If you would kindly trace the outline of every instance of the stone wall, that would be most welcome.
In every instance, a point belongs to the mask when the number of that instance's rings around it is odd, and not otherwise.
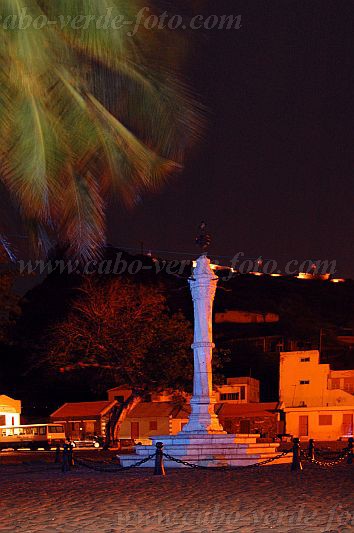
[[[229,433],[235,434],[239,433],[243,433],[246,425],[247,427],[247,421],[249,421],[250,433],[259,433],[263,436],[268,437],[275,437],[280,431],[277,413],[271,416],[244,417],[224,418],[220,417],[220,421],[224,429]]]

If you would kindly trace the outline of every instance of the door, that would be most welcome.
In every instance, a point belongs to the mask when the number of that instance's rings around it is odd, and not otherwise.
[[[303,415],[299,416],[299,436],[308,436],[308,416],[306,415]]]
[[[134,439],[138,439],[139,437],[139,422],[131,422],[131,438]]]
[[[353,414],[349,414],[343,414],[343,418],[342,431],[343,436],[353,436]]]
[[[245,419],[240,421],[240,433],[243,434],[250,434],[250,420]]]

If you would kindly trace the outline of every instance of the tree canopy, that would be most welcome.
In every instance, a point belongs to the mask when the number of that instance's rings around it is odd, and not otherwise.
[[[166,300],[161,289],[147,285],[139,284],[120,278],[115,278],[107,281],[86,279],[72,305],[67,317],[50,329],[46,341],[46,352],[41,359],[41,365],[46,365],[63,374],[73,372],[90,373],[91,379],[86,385],[100,391],[117,384],[126,384],[135,389],[143,391],[158,390],[168,387],[179,389],[191,388],[193,369],[193,358],[190,346],[192,339],[192,330],[191,325],[180,312],[172,314],[167,307]]]

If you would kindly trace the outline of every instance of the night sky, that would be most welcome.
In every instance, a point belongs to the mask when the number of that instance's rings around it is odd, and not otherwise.
[[[211,254],[230,257],[240,251],[249,257],[264,257],[278,260],[281,266],[290,259],[337,259],[338,274],[354,278],[353,232],[354,168],[354,44],[353,40],[354,2],[268,0],[228,1],[201,2],[201,14],[242,14],[242,30],[213,30],[193,32],[193,44],[186,70],[186,78],[207,107],[209,118],[203,139],[189,155],[183,173],[172,179],[156,196],[146,195],[141,204],[129,212],[117,208],[110,217],[110,243],[139,249],[142,240],[145,249],[164,250],[195,253],[194,239],[199,222],[204,218],[213,237]]]

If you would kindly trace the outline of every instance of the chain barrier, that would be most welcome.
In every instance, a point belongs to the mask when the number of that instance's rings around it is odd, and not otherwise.
[[[337,465],[343,462],[349,455],[349,449],[345,448],[337,457],[336,459],[320,460],[310,456],[305,450],[301,450],[301,455],[308,461],[312,463],[325,468],[329,468]]]
[[[274,456],[261,461],[246,465],[220,465],[210,466],[193,463],[174,457],[163,451],[163,442],[156,442],[156,452],[124,468],[119,463],[112,468],[112,463],[108,461],[103,461],[99,465],[97,461],[88,459],[86,460],[75,458],[76,464],[96,471],[114,473],[129,470],[138,467],[155,458],[155,464],[154,475],[165,475],[165,471],[163,462],[163,458],[194,469],[210,469],[228,471],[259,467],[273,462],[285,456],[291,452],[293,453],[291,468],[292,471],[302,471],[302,467],[301,458],[320,467],[330,468],[341,463],[347,458],[347,464],[353,464],[353,437],[348,439],[348,447],[344,448],[336,457],[325,459],[324,457],[325,451],[317,450],[315,448],[313,439],[310,439],[308,451],[301,450],[299,438],[293,438],[293,448],[285,450]],[[66,457],[63,453],[63,467],[66,465],[70,470],[70,464],[73,464],[70,452]],[[215,461],[215,458],[206,458],[201,461]],[[333,455],[337,452],[331,452],[327,455]],[[322,460],[317,457],[322,455]],[[64,467],[63,471],[68,470]]]
[[[230,470],[250,468],[261,466],[272,462],[288,454],[292,449],[286,450],[279,454],[273,457],[264,460],[259,462],[254,463],[250,465],[240,465],[236,466],[226,465],[215,466],[211,467],[192,463],[174,457],[166,453],[163,453],[163,456],[169,460],[188,467],[196,469],[206,469],[210,470],[210,468],[221,470]],[[203,459],[203,461],[212,461],[215,459],[211,458],[209,459]]]
[[[76,464],[87,468],[93,470],[102,472],[113,473],[125,471],[138,467],[152,459],[156,456],[156,452],[126,467],[120,465],[116,465],[115,468],[107,467],[99,465],[95,461],[91,460],[84,460],[76,458],[75,459]],[[111,463],[107,462],[105,463],[108,465]]]

